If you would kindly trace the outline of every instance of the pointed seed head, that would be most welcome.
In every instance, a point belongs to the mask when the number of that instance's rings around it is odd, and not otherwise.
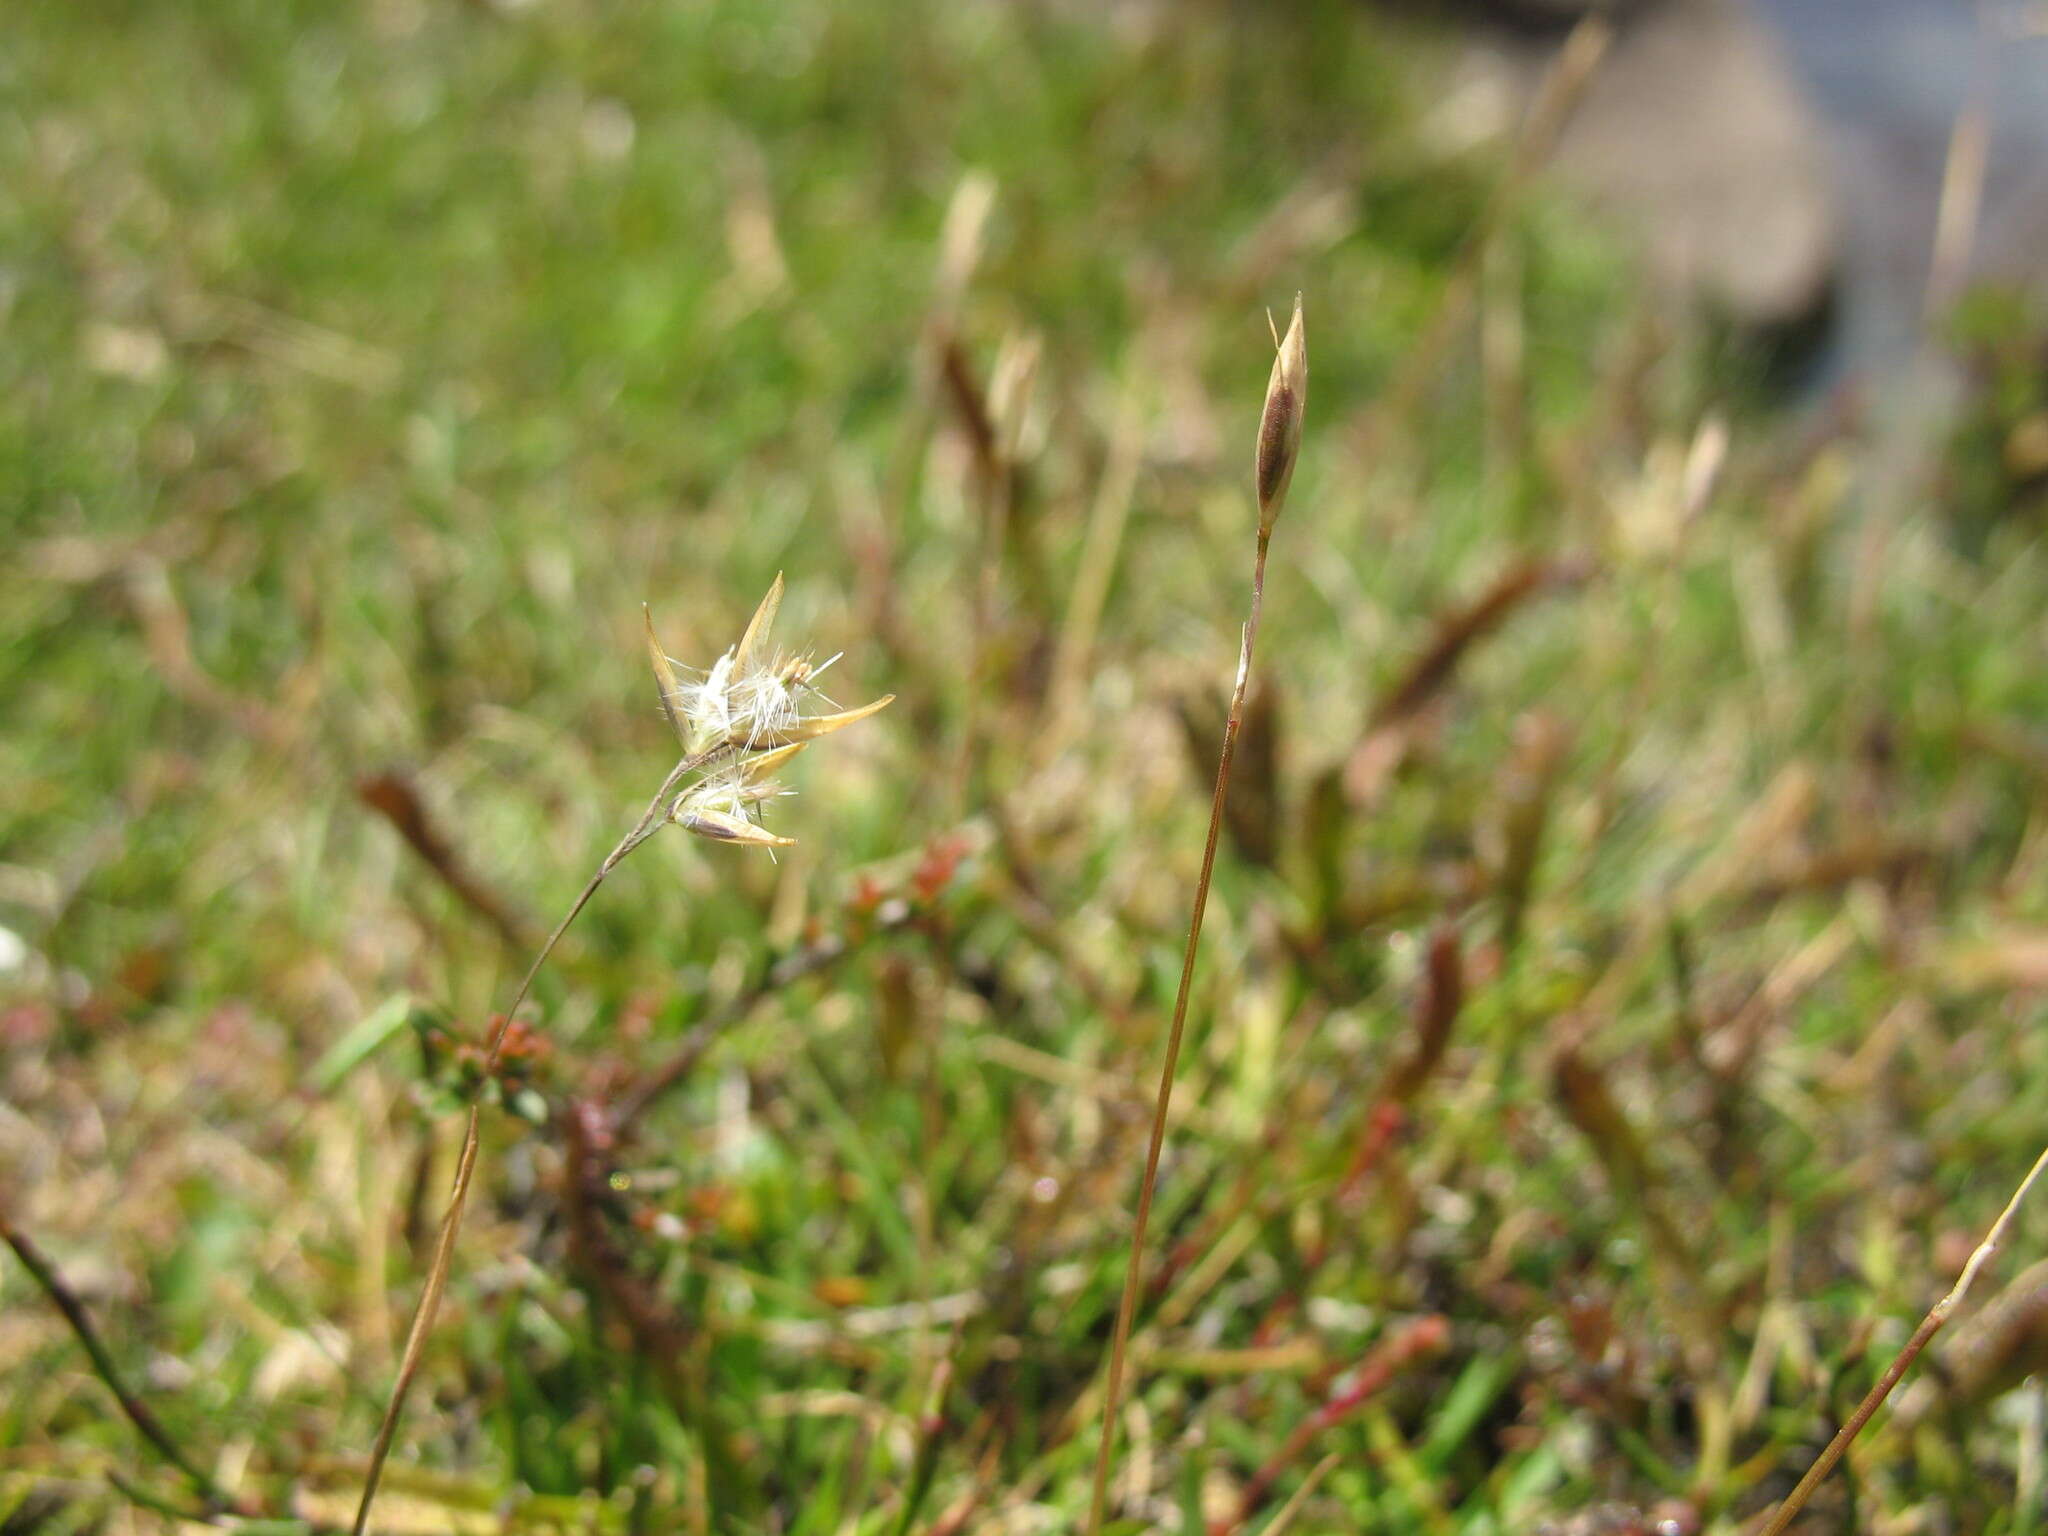
[[[732,671],[734,675],[743,675],[756,645],[764,646],[780,605],[784,588],[783,576],[779,571],[769,590],[758,606],[739,642],[732,653]]]
[[[857,708],[830,714],[802,718],[788,724],[757,732],[750,742],[735,741],[734,745],[779,747],[803,743],[834,732],[875,714],[892,702],[895,696],[891,694]]]
[[[1307,361],[1301,296],[1297,295],[1289,328],[1279,344],[1271,373],[1259,430],[1256,460],[1256,483],[1260,514],[1260,537],[1269,537],[1284,504],[1300,446],[1307,385]]]
[[[795,839],[778,836],[741,816],[708,807],[681,807],[673,819],[686,831],[713,841],[731,844],[774,847],[793,846]]]
[[[806,749],[808,742],[799,741],[768,751],[761,752],[743,760],[737,767],[737,775],[744,785],[758,785],[767,780],[782,767]]]
[[[658,641],[652,626],[651,610],[643,604],[646,640],[651,662],[657,681],[663,713],[679,739],[687,743],[689,733],[679,711],[681,685],[672,665]]]

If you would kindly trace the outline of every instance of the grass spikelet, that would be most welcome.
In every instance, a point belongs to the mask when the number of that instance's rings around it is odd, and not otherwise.
[[[1277,345],[1258,433],[1255,474],[1260,512],[1260,536],[1267,539],[1284,505],[1299,451],[1306,400],[1307,362],[1301,296],[1297,294],[1290,327]]]
[[[673,666],[657,639],[652,624],[651,609],[643,604],[646,643],[657,684],[663,714],[680,741],[687,743],[687,731],[680,711],[683,688]]]
[[[666,716],[685,748],[636,823],[599,865],[536,955],[505,1011],[497,1019],[487,1045],[478,1088],[469,1105],[461,1154],[423,1289],[404,1344],[396,1377],[369,1456],[364,1485],[352,1528],[354,1536],[364,1533],[387,1460],[452,1268],[453,1253],[478,1160],[483,1087],[497,1070],[509,1027],[557,944],[612,870],[669,820],[708,841],[774,848],[793,841],[768,832],[751,819],[749,808],[776,792],[769,774],[794,754],[793,747],[871,715],[891,701],[892,695],[861,709],[807,721],[794,714],[799,699],[792,699],[789,730],[821,726],[791,741],[762,743],[733,716],[731,690],[765,642],[782,599],[783,579],[779,572],[738,642],[697,685],[681,685],[652,628],[651,613],[645,616],[646,641]],[[765,744],[777,750],[756,753]]]
[[[878,712],[894,701],[895,696],[890,694],[853,709],[805,718],[764,731],[758,744],[780,747],[801,745],[854,724]]]
[[[784,579],[782,573],[778,572],[767,593],[763,596],[732,654],[734,672],[744,673],[758,643],[764,645],[778,613],[784,590]]]

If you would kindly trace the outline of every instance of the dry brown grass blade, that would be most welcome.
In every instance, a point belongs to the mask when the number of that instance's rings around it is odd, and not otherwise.
[[[987,391],[978,384],[968,355],[949,329],[939,344],[939,383],[968,444],[973,464],[971,479],[976,516],[969,639],[964,649],[967,688],[954,781],[954,802],[964,808],[986,767],[988,745],[983,697],[991,678],[990,667],[997,654],[999,600],[1007,560],[1024,594],[1036,600],[1028,606],[1044,607],[1048,584],[1034,544],[1016,515],[1020,504],[1019,444],[1036,374],[1040,345],[1036,337],[1011,335],[1003,341]]]
[[[355,788],[360,801],[383,817],[454,895],[491,925],[510,948],[523,951],[532,944],[532,935],[503,898],[483,884],[469,869],[445,835],[434,824],[409,777],[397,771],[389,770],[360,779]]]
[[[1568,589],[1587,581],[1594,572],[1591,561],[1581,558],[1523,559],[1501,575],[1474,602],[1446,612],[1438,619],[1429,644],[1374,709],[1369,720],[1369,732],[1381,731],[1417,713],[1450,681],[1469,647],[1496,632],[1525,601],[1548,591]]]
[[[1873,881],[1893,890],[1914,874],[1934,863],[1942,851],[1932,844],[1905,840],[1890,840],[1877,833],[1866,839],[1840,847],[1825,849],[1788,861],[1780,871],[1763,877],[1747,888],[1731,892],[1731,904],[1738,915],[1756,917],[1783,900],[1801,895],[1836,891],[1858,882]]]
[[[1446,1349],[1450,1336],[1449,1322],[1441,1315],[1431,1314],[1411,1320],[1378,1344],[1355,1371],[1340,1379],[1341,1385],[1292,1429],[1283,1445],[1257,1471],[1243,1489],[1235,1515],[1209,1523],[1209,1536],[1230,1536],[1251,1520],[1265,1501],[1274,1481],[1298,1460],[1316,1436],[1351,1417],[1395,1379],[1410,1363]]]
[[[1945,159],[1922,306],[1923,321],[1930,326],[1938,324],[1964,287],[1981,221],[1992,130],[1992,109],[1999,53],[1986,11],[1981,11],[1968,91],[1952,122]]]
[[[757,982],[690,1030],[661,1065],[638,1080],[620,1103],[613,1117],[613,1133],[620,1138],[627,1136],[655,1103],[687,1078],[713,1040],[731,1026],[742,1021],[771,996],[803,978],[824,971],[848,956],[850,945],[837,935],[828,935],[772,964]]]
[[[1612,1094],[1603,1071],[1573,1043],[1558,1048],[1552,1066],[1555,1092],[1566,1116],[1591,1147],[1617,1197],[1636,1208],[1655,1246],[1681,1275],[1699,1272],[1698,1255],[1666,1208],[1664,1192],[1644,1138]]]
[[[1250,689],[1240,739],[1234,791],[1226,807],[1226,829],[1235,855],[1257,868],[1272,868],[1278,859],[1281,843],[1281,734],[1277,690],[1266,681]],[[1207,758],[1223,724],[1226,701],[1220,694],[1183,697],[1176,710],[1183,742],[1198,774],[1208,767]]]
[[[190,643],[190,624],[162,565],[150,558],[131,563],[126,573],[125,592],[142,625],[146,648],[165,685],[179,697],[225,720],[274,751],[290,752],[296,743],[289,721],[271,706],[225,687],[197,661]]]
[[[1543,843],[1552,800],[1561,767],[1570,745],[1570,731],[1560,719],[1543,711],[1530,711],[1515,721],[1513,750],[1499,789],[1502,852],[1496,878],[1499,912],[1498,942],[1503,956],[1513,955],[1533,891],[1536,867]]]
[[[1414,1007],[1415,1046],[1391,1075],[1382,1097],[1399,1105],[1410,1102],[1435,1073],[1444,1056],[1464,1000],[1464,973],[1459,932],[1455,924],[1446,920],[1439,923],[1430,936],[1423,982]]]
[[[1555,1032],[1564,1037],[1553,1057],[1554,1086],[1561,1108],[1594,1153],[1619,1204],[1639,1220],[1648,1239],[1652,1281],[1681,1346],[1681,1356],[1693,1385],[1703,1485],[1709,1486],[1727,1467],[1729,1407],[1720,1368],[1726,1349],[1724,1313],[1705,1289],[1706,1263],[1696,1232],[1685,1228],[1673,1213],[1674,1194],[1652,1157],[1649,1144],[1612,1093],[1603,1070],[1568,1037],[1584,1031],[1585,1020],[1567,1021]]]
[[[996,181],[984,171],[972,171],[960,178],[942,220],[929,323],[935,334],[950,335],[956,311],[981,260],[989,216],[993,209],[997,192]]]
[[[897,542],[874,486],[862,468],[842,457],[832,467],[840,542],[849,567],[857,629],[874,640],[899,672],[922,676],[932,675],[933,667],[905,620],[897,573],[899,568]]]
[[[1438,618],[1430,642],[1368,714],[1366,727],[1343,763],[1341,779],[1346,803],[1352,807],[1369,806],[1378,800],[1406,757],[1424,710],[1452,680],[1467,650],[1496,631],[1529,599],[1547,590],[1569,588],[1589,579],[1595,567],[1584,557],[1565,557],[1551,560],[1528,558],[1511,567],[1472,603],[1448,610]]]
[[[1092,507],[1055,648],[1052,670],[1050,725],[1039,743],[1047,757],[1058,750],[1076,718],[1103,610],[1106,605],[1135,497],[1144,444],[1143,420],[1128,401],[1120,409],[1108,444],[1107,459]]]
[[[940,348],[940,374],[945,393],[971,450],[978,472],[989,486],[997,484],[1003,471],[998,435],[992,415],[964,350],[955,338],[949,335]]]

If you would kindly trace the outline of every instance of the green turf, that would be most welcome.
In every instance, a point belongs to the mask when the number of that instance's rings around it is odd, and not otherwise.
[[[1461,139],[1428,37],[1350,3],[1089,8],[1045,3],[31,3],[0,17],[0,914],[27,954],[0,982],[0,1202],[72,1279],[125,1371],[199,1463],[271,1515],[346,1522],[448,1180],[479,1039],[526,962],[364,803],[364,780],[397,773],[514,930],[544,932],[662,778],[670,752],[639,635],[644,601],[672,655],[708,666],[783,570],[782,639],[833,654],[832,697],[898,703],[808,753],[770,824],[800,842],[778,859],[663,833],[605,885],[536,989],[538,1052],[492,1098],[478,1196],[388,1484],[391,1528],[787,1531],[1070,1530],[1086,1506],[1101,1371],[1249,571],[1252,446],[1275,313],[1305,293],[1312,370],[1306,443],[1274,551],[1258,676],[1273,706],[1243,748],[1169,1142],[1113,1508],[1137,1530],[1221,1522],[1276,1457],[1255,1530],[1326,1453],[1339,1458],[1293,1529],[1478,1535],[1677,1501],[1729,1532],[1787,1487],[1952,1274],[2044,1138],[2048,883],[2040,818],[2048,569],[2007,443],[2040,426],[2013,320],[1989,327],[1999,389],[1952,472],[1897,471],[1887,445],[1759,407],[1756,366],[1638,290],[1623,253],[1540,180],[1490,216],[1504,158]],[[1880,1423],[1825,1494],[1813,1529],[2038,1530],[2042,1408],[2023,1289],[1898,1423]],[[21,1268],[0,1265],[0,1520],[165,1522],[190,1492],[148,1453]],[[1371,718],[1455,615],[1522,559],[1584,566],[1474,641],[1417,712],[1362,751]],[[1440,923],[1459,935],[1465,1006],[1390,1137],[1376,1133]],[[943,347],[982,394],[1036,347],[996,533]],[[1440,1315],[1450,1343],[1297,1438],[1361,1360]],[[703,1050],[622,1144],[580,1154],[564,1120],[616,1113],[687,1038]],[[1686,517],[1683,458],[1713,412],[1735,439],[1717,494]],[[977,261],[948,277],[942,231],[982,177],[991,195]],[[1107,600],[1072,693],[1057,685],[1079,591],[1106,574]],[[1105,568],[1087,538],[1128,465],[1129,519]],[[2040,1216],[1985,1283],[1988,1296],[2048,1242]]]

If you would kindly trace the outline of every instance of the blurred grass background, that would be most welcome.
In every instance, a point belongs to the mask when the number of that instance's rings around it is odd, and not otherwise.
[[[1250,454],[1274,311],[1306,293],[1312,374],[1307,441],[1275,552],[1260,672],[1167,1164],[1114,1507],[1138,1529],[1253,1529],[1332,1451],[1296,1531],[1735,1530],[1795,1476],[1953,1270],[2036,1150],[2048,1100],[2043,565],[2024,444],[2041,418],[2030,317],[1989,302],[1965,338],[1993,386],[1942,456],[1905,456],[1845,412],[1773,405],[1758,356],[1639,288],[1623,254],[1436,91],[1432,37],[1356,4],[1087,8],[1045,4],[93,4],[11,8],[0,46],[0,925],[17,937],[0,980],[0,1202],[60,1266],[172,1433],[230,1491],[315,1526],[345,1524],[458,1140],[462,1052],[669,762],[637,633],[644,601],[675,656],[708,665],[783,569],[783,638],[832,654],[842,703],[895,691],[893,710],[813,752],[774,825],[802,842],[780,859],[658,839],[608,883],[538,990],[534,1049],[517,1061],[382,1521],[392,1529],[1061,1530],[1085,1507],[1093,1382],[1114,1311],[1149,1075],[1171,992],[1250,553]],[[2031,1531],[2039,1524],[2043,1426],[2034,1218],[1997,1301],[1831,1487],[1810,1529]],[[149,1457],[23,1270],[0,1269],[0,1525],[160,1525],[190,1490]],[[1354,1402],[1351,1370],[1440,1316],[1448,1340]],[[1687,483],[1725,426],[1734,446],[1710,495]]]

